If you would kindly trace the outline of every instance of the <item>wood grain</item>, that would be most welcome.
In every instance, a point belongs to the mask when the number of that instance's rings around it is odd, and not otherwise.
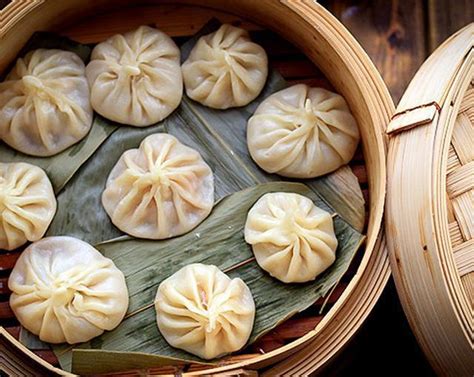
[[[419,0],[362,0],[323,0],[322,3],[349,29],[371,58],[387,85],[395,103],[397,103],[414,74],[426,58],[425,20],[424,3]]]
[[[427,38],[428,44],[428,49],[429,53],[433,52],[442,42],[455,32],[474,20],[474,1],[470,0],[458,0],[454,1],[450,0],[428,0],[427,8],[429,25]]]

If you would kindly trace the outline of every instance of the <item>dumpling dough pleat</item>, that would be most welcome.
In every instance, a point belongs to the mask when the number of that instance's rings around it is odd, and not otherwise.
[[[186,233],[195,227],[208,216],[213,206],[214,198],[214,184],[212,171],[202,158],[198,152],[180,143],[174,136],[166,134],[155,134],[147,137],[143,140],[138,149],[132,149],[125,152],[112,170],[107,181],[102,197],[103,206],[114,224],[123,231],[133,236],[152,239],[162,239]]]
[[[261,197],[249,211],[245,227],[245,241],[251,245],[258,264],[271,275],[286,283],[312,281],[335,261],[335,253],[338,243],[334,231],[332,218],[329,213],[315,206],[309,198],[298,194],[290,193],[268,193]]]
[[[16,64],[4,82],[0,83],[0,138],[15,149],[27,154],[37,156],[50,156],[60,152],[82,139],[89,132],[92,122],[92,109],[90,103],[89,87],[85,75],[85,66],[80,57],[71,52],[52,49],[39,49],[30,52],[23,58],[18,59]]]
[[[179,348],[205,359],[212,359],[240,349],[245,345],[252,331],[255,313],[255,305],[250,291],[246,284],[239,278],[231,279],[214,265],[192,264],[181,269],[160,284],[155,300],[155,306],[159,330],[171,346]]]
[[[234,107],[245,106],[258,96],[264,86],[268,72],[268,65],[267,56],[263,48],[250,40],[248,32],[228,24],[224,24],[215,32],[201,37],[182,66],[183,76],[187,95],[194,100],[213,108],[223,109]]]
[[[342,96],[321,88],[311,88],[303,84],[298,84],[273,94],[262,102],[248,122],[247,135],[247,142],[249,151],[253,159],[261,168],[270,173],[276,173],[286,177],[305,178],[316,177],[334,171],[351,160],[356,150],[360,136],[357,124]]]
[[[167,117],[181,102],[183,87],[180,65],[180,52],[173,40],[164,33],[156,29],[146,26],[141,26],[137,30],[122,34],[116,35],[97,45],[92,52],[91,60],[86,69],[87,78],[91,87],[91,102],[95,111],[107,118],[123,124],[142,127],[154,124]]]
[[[24,244],[28,241],[35,241],[40,239],[45,233],[55,214],[57,205],[52,186],[45,172],[40,167],[25,163],[0,163],[0,249],[7,250],[12,250]]]
[[[124,277],[111,260],[102,256],[99,252],[87,243],[71,237],[48,237],[34,243],[24,250],[11,273],[8,284],[11,291],[10,305],[15,315],[23,326],[46,342],[74,344],[87,341],[101,334],[106,330],[112,330],[121,322],[128,308],[128,293]]]

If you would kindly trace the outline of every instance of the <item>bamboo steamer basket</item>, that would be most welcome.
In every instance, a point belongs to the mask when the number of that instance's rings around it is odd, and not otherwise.
[[[405,93],[388,128],[390,136],[388,159],[388,191],[385,221],[392,269],[398,292],[412,329],[431,364],[439,375],[474,376],[474,317],[474,106],[474,24],[471,24],[447,40],[421,67]]]
[[[179,3],[208,7],[230,13],[255,22],[280,34],[299,48],[319,67],[337,91],[344,96],[359,124],[368,178],[369,192],[367,237],[365,251],[356,272],[345,290],[315,329],[293,342],[268,353],[225,366],[192,374],[236,375],[255,374],[261,368],[267,368],[267,374],[304,375],[320,370],[345,346],[367,317],[378,299],[390,275],[389,264],[382,224],[386,186],[386,142],[385,129],[394,111],[394,107],[386,86],[370,59],[348,31],[328,12],[316,2],[308,0],[299,1],[249,0],[229,1],[215,0],[186,0]],[[126,0],[73,0],[63,1],[45,0],[19,1],[12,2],[4,9],[0,29],[0,72],[4,71],[13,60],[34,31],[55,29],[79,20],[111,4],[116,8],[127,4]],[[24,352],[24,358],[34,355],[0,328],[0,344]],[[48,370],[48,374],[69,375],[53,367],[35,356],[31,362]],[[136,2],[138,3],[158,6],[165,1],[154,0]],[[287,359],[273,368],[268,367]]]

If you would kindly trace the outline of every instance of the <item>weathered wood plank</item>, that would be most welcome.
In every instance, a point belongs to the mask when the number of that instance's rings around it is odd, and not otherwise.
[[[428,0],[427,8],[428,18],[428,49],[430,53],[436,49],[440,44],[452,34],[469,23],[474,21],[474,1],[470,0],[458,0],[454,1],[450,0]]]
[[[389,89],[395,103],[399,101],[409,82],[426,57],[425,20],[423,2],[418,0],[375,0],[371,1],[345,0],[324,0],[319,1],[330,10],[351,32],[364,48],[381,74]]]

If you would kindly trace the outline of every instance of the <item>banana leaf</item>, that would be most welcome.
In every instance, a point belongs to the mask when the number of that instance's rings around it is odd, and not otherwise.
[[[4,143],[0,143],[0,162],[27,162],[38,166],[44,169],[48,175],[52,183],[55,193],[61,192],[61,190],[80,167],[96,150],[117,128],[117,124],[107,120],[95,113],[91,129],[87,136],[79,142],[60,153],[50,157],[39,157],[29,156],[15,150]],[[55,34],[42,32],[35,33],[22,50],[19,56],[23,56],[30,51],[39,48],[54,48],[71,51],[79,55],[84,62],[87,63],[91,52],[91,48]]]
[[[184,96],[181,105],[168,118],[154,126],[142,129],[122,126],[99,147],[95,155],[81,168],[67,186],[58,196],[58,210],[47,235],[69,235],[77,237],[94,244],[123,234],[110,221],[102,206],[100,199],[108,174],[120,156],[125,150],[138,147],[142,139],[155,132],[167,132],[174,135],[183,143],[199,151],[214,172],[215,184],[215,195],[217,200],[232,193],[259,183],[283,180],[279,176],[266,173],[255,164],[249,155],[246,142],[246,125],[249,118],[263,99],[286,86],[286,82],[276,70],[270,70],[268,79],[264,89],[258,98],[247,106],[236,109],[222,110],[214,110],[201,105]],[[332,205],[337,213],[359,231],[363,230],[365,215],[364,200],[357,179],[350,168],[346,166],[327,176],[305,181],[308,186],[325,197]],[[198,38],[196,36],[180,48],[184,57]],[[212,22],[197,35],[204,34],[218,27]]]
[[[101,196],[109,173],[121,155],[124,151],[138,146],[143,138],[151,134],[165,131],[163,125],[157,125],[143,129],[128,127],[122,127],[105,140],[92,158],[83,165],[57,197],[58,208],[54,218],[47,232],[47,236],[60,235],[67,235],[79,238],[89,243],[93,244],[119,236],[124,234],[113,225],[103,207],[101,201]]]
[[[170,347],[158,331],[153,303],[157,288],[160,282],[187,264],[196,262],[215,265],[233,277],[240,277],[248,284],[256,304],[256,317],[254,327],[248,343],[250,344],[288,318],[312,305],[317,299],[325,295],[339,280],[347,269],[365,237],[337,215],[334,220],[335,230],[339,243],[334,264],[314,281],[303,284],[285,284],[273,278],[259,267],[254,259],[251,247],[244,242],[243,231],[248,211],[258,198],[269,192],[296,192],[311,198],[316,205],[332,213],[333,209],[309,187],[300,183],[273,182],[254,186],[225,197],[214,208],[210,216],[193,231],[183,236],[161,241],[140,240],[129,237],[108,241],[96,246],[105,256],[111,258],[125,275],[130,297],[130,305],[126,317],[118,328],[81,345],[80,349],[89,349],[86,353],[79,350],[72,354],[74,346],[53,346],[63,368],[67,368],[72,355],[72,372],[80,374],[101,373],[117,371],[124,366],[116,364],[113,351],[126,352],[130,351],[149,354],[150,364],[156,356],[181,360],[201,361],[194,356],[183,351]],[[148,356],[142,354],[141,359],[146,361]]]

